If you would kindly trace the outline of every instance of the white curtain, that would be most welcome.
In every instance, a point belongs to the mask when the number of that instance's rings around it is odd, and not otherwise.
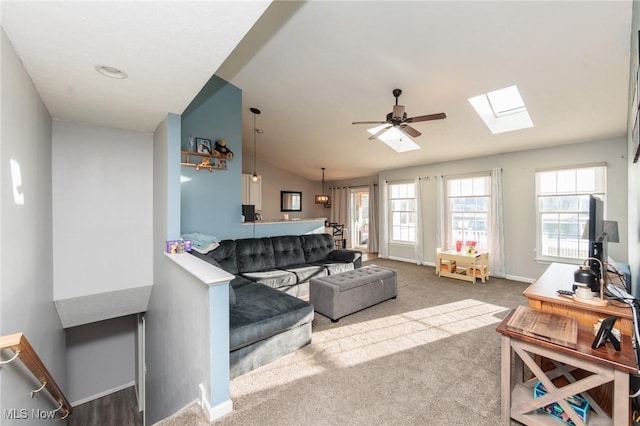
[[[346,241],[346,247],[351,247],[350,234],[350,229],[351,223],[350,219],[349,196],[349,188],[345,187],[341,187],[337,188],[331,188],[330,191],[331,203],[330,222],[344,225],[344,233],[343,237]]]
[[[422,192],[426,189],[425,180],[420,178],[415,178],[414,180],[416,201],[416,232],[415,255],[416,264],[420,265],[424,264],[424,243],[425,239],[423,221],[423,213],[422,200],[426,198]]]
[[[379,226],[380,231],[379,236],[379,256],[382,258],[389,258],[388,233],[388,213],[389,209],[388,190],[388,184],[385,180],[382,184],[382,191],[380,199],[381,208],[380,213],[380,218],[381,218]]]
[[[446,223],[445,218],[446,204],[445,200],[444,177],[442,175],[437,177],[437,189],[436,212],[436,247],[444,250],[447,249],[446,244]]]
[[[503,211],[502,170],[499,168],[493,168],[491,175],[491,205],[490,232],[489,250],[490,252],[489,261],[490,275],[501,278],[506,277],[504,253],[504,220]]]
[[[369,253],[378,253],[379,248],[378,241],[379,230],[378,221],[378,186],[375,184],[369,184],[369,229],[367,249]]]

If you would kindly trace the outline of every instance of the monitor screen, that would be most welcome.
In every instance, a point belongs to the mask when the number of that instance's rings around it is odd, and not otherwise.
[[[589,205],[588,234],[589,244],[589,257],[598,259],[603,263],[607,261],[607,236],[603,231],[604,202],[600,199],[590,194]],[[600,263],[592,259],[589,263],[592,270],[599,276],[601,275],[600,267]]]
[[[589,216],[587,224],[588,224],[588,238],[590,242],[597,241],[600,237],[603,231],[603,224],[604,204],[602,200],[590,194],[589,203]]]

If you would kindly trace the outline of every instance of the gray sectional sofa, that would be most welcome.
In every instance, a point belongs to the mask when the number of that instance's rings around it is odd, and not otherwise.
[[[362,252],[355,250],[336,249],[333,237],[327,234],[310,234],[295,236],[280,236],[261,238],[251,238],[221,241],[219,247],[206,254],[190,253],[234,275],[230,285],[230,377],[236,377],[270,362],[311,342],[311,325],[315,309],[311,304],[299,298],[309,295],[309,280],[336,274],[362,267]]]

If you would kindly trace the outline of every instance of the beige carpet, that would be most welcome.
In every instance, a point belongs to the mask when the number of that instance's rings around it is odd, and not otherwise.
[[[399,425],[495,425],[500,423],[500,338],[494,329],[509,310],[527,301],[521,294],[528,284],[492,278],[485,284],[436,277],[434,268],[376,258],[366,263],[394,268],[398,271],[399,287],[398,297],[344,318],[336,324],[316,312],[313,324],[313,342],[305,348],[231,381],[231,395],[235,411],[213,423],[217,425],[360,425],[380,424]],[[163,421],[159,425],[207,425],[197,405]]]

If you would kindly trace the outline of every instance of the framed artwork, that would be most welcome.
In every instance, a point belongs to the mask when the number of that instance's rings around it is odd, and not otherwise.
[[[202,154],[206,154],[210,155],[212,152],[212,144],[210,139],[208,139],[196,137],[195,140],[197,152]]]

